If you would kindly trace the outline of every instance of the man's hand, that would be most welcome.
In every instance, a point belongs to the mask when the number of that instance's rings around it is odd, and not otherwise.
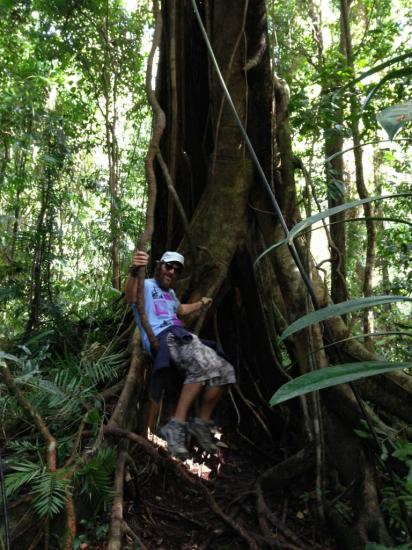
[[[136,303],[137,299],[138,281],[137,277],[138,277],[140,267],[146,267],[148,264],[149,257],[147,253],[140,250],[136,250],[133,255],[131,264],[129,268],[129,275],[126,284],[125,292],[126,298],[127,303]]]
[[[140,267],[144,266],[144,267],[148,265],[149,257],[147,253],[143,251],[138,250],[133,253],[131,268],[132,267]]]
[[[201,299],[195,302],[186,304],[180,304],[179,309],[178,307],[177,313],[179,317],[183,317],[188,315],[195,314],[199,315],[201,311],[203,311],[209,307],[212,303],[212,299],[207,297],[202,297]]]
[[[204,310],[208,308],[211,304],[212,303],[212,299],[207,297],[202,297],[200,301],[201,301],[201,309]]]

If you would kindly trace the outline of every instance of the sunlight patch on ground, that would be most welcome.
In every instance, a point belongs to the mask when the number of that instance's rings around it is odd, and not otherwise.
[[[191,473],[200,477],[204,479],[208,479],[210,474],[211,470],[204,462],[196,462],[192,459],[187,459],[183,463]],[[147,437],[149,441],[162,448],[167,450],[167,442],[152,432],[149,428],[147,432]],[[218,432],[214,432],[214,436],[218,441],[217,445],[220,447],[226,447],[226,445],[220,442],[222,434]]]

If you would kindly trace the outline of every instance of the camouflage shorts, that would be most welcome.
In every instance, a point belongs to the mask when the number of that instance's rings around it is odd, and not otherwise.
[[[196,335],[192,335],[192,339],[186,338],[176,338],[171,332],[167,336],[167,343],[172,360],[184,378],[184,384],[201,382],[210,387],[231,384],[236,382],[234,367],[212,349],[202,343]]]

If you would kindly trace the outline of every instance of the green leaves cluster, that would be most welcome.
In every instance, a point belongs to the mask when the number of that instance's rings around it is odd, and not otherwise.
[[[27,487],[32,499],[32,504],[34,509],[40,518],[45,517],[52,517],[58,514],[64,507],[66,500],[66,491],[70,491],[70,486],[68,480],[64,478],[64,472],[49,472],[38,464],[33,462],[22,460],[17,464],[11,465],[13,472],[6,476],[6,488],[7,496],[11,497],[17,493],[23,487]]]
[[[117,121],[119,190],[116,205],[122,260],[128,261],[129,251],[141,224],[140,213],[144,207],[144,177],[143,162],[150,125],[144,89],[144,63],[143,40],[151,22],[146,2],[139,3],[139,11],[126,11],[122,1],[74,3],[36,1],[28,3],[23,1],[2,4],[0,22],[0,176],[0,325],[2,334],[19,333],[50,320],[62,322],[64,317],[85,317],[110,297],[111,195],[108,187],[109,173],[107,162],[105,114],[108,109],[109,119]]]
[[[73,490],[69,470],[61,469],[55,472],[48,472],[41,463],[20,459],[16,461],[9,461],[8,466],[11,471],[6,477],[6,493],[9,500],[23,491],[30,496],[31,505],[39,517],[52,517],[58,515],[64,507],[68,496]],[[113,496],[113,475],[115,468],[116,456],[113,448],[101,448],[96,454],[85,461],[76,470],[75,476],[76,480],[75,490],[86,496],[89,502],[98,510],[105,503],[110,501]]]
[[[58,468],[56,472],[48,471],[45,464],[46,445],[13,397],[4,392],[0,392],[0,407],[8,412],[3,429],[8,433],[16,424],[23,429],[22,434],[7,440],[7,471],[6,478],[7,496],[9,503],[25,495],[30,496],[30,505],[39,517],[52,517],[58,515],[64,506],[69,494],[83,494],[95,511],[100,510],[112,497],[113,476],[116,460],[116,450],[100,446],[86,452],[82,445],[78,450],[77,431],[86,426],[96,438],[104,420],[104,411],[97,396],[102,389],[112,386],[122,376],[125,365],[124,350],[119,351],[112,346],[103,346],[97,342],[86,344],[78,355],[68,354],[61,358],[51,337],[55,335],[49,332],[20,346],[20,353],[15,354],[0,352],[0,365],[6,363],[13,371],[13,375],[20,390],[46,421],[51,432],[58,442]],[[73,453],[74,460],[70,466],[61,467]]]

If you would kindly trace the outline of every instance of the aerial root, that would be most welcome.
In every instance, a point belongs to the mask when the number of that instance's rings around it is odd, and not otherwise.
[[[75,504],[73,496],[69,487],[67,485],[65,492],[66,499],[65,504],[65,514],[66,526],[65,531],[64,550],[71,550],[73,547],[76,535],[77,530],[76,523],[76,511]]]
[[[118,456],[114,480],[114,497],[112,507],[110,527],[110,537],[107,545],[108,550],[120,550],[122,546],[123,522],[123,507],[124,479],[126,457],[126,453],[121,450]]]
[[[124,518],[124,487],[126,464],[130,464],[131,457],[126,451],[121,450],[118,457],[114,481],[114,497],[112,507],[110,529],[110,537],[107,546],[108,550],[119,550],[123,549],[122,540],[123,535],[127,535],[143,550],[149,550],[142,542],[137,534],[133,531]]]

